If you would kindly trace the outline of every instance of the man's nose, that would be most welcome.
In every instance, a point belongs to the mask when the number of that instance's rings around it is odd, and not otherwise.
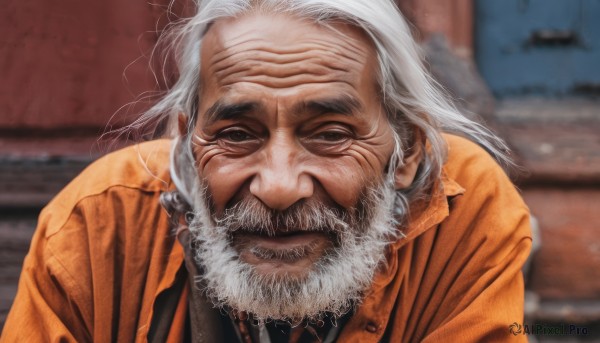
[[[303,165],[296,157],[293,145],[279,144],[267,148],[266,155],[264,162],[257,174],[255,175],[250,184],[250,192],[259,199],[267,206],[272,209],[283,211],[301,199],[312,197],[314,190],[314,186],[312,177],[306,173]]]

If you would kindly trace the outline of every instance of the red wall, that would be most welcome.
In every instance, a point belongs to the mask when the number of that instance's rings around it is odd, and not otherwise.
[[[463,57],[471,57],[473,48],[473,0],[397,0],[398,5],[408,19],[415,25],[419,32],[422,39],[426,39],[431,35],[435,33],[441,33],[446,36],[455,53]]]
[[[75,131],[85,128],[103,128],[115,113],[112,123],[126,119],[127,111],[116,111],[131,101],[143,92],[156,90],[157,86],[148,66],[149,62],[148,56],[157,38],[156,31],[161,29],[166,21],[166,10],[169,0],[152,0],[153,5],[144,0],[115,0],[93,1],[65,0],[58,2],[43,0],[5,0],[0,15],[0,67],[3,76],[0,85],[0,131],[40,129],[49,130]],[[470,48],[470,0],[399,0],[399,5],[423,32],[425,37],[432,32],[445,32],[456,46]],[[175,12],[184,12],[184,6],[180,0]],[[130,119],[142,109],[138,107],[130,112]]]
[[[5,0],[0,14],[0,68],[3,77],[0,86],[0,129],[76,129],[86,127],[103,127],[120,107],[129,102],[142,92],[155,89],[155,83],[148,69],[148,59],[140,56],[149,52],[156,40],[157,19],[164,14],[164,6],[150,5],[144,0],[114,0],[92,1],[66,0],[58,2],[43,0]]]

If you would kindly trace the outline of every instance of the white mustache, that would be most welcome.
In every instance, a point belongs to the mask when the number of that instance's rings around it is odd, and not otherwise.
[[[272,236],[301,231],[308,232],[322,232],[336,236],[360,225],[359,216],[354,211],[328,206],[316,200],[304,200],[283,211],[277,211],[270,209],[259,200],[250,196],[224,211],[223,215],[215,219],[217,226],[226,229],[231,234],[238,232],[261,234]]]

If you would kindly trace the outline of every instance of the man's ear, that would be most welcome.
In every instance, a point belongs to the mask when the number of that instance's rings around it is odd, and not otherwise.
[[[401,167],[397,168],[395,172],[395,189],[404,189],[409,187],[413,183],[424,152],[423,153],[424,140],[425,138],[420,129],[416,128],[414,130],[414,137],[411,147],[405,151],[404,159]]]
[[[184,136],[188,134],[188,116],[181,112],[178,115],[178,129],[180,136]]]

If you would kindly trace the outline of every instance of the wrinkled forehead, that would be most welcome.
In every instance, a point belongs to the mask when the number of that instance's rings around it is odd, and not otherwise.
[[[201,53],[201,74],[203,79],[240,63],[247,63],[253,61],[257,64],[261,61],[275,66],[299,62],[314,62],[313,66],[319,64],[323,67],[319,70],[304,70],[308,73],[326,73],[331,72],[346,82],[357,83],[366,75],[373,80],[376,73],[377,60],[375,47],[370,38],[359,28],[340,20],[330,21],[326,24],[319,24],[309,19],[303,19],[289,14],[267,13],[249,13],[236,18],[222,18],[213,23],[204,36]],[[256,73],[260,74],[260,68],[256,68]]]
[[[215,48],[226,48],[246,40],[255,39],[267,39],[275,44],[286,44],[304,40],[307,34],[319,34],[325,40],[336,42],[340,40],[356,48],[360,45],[366,43],[372,49],[370,38],[358,27],[342,19],[331,19],[324,21],[316,22],[312,19],[304,18],[288,13],[275,13],[249,12],[236,17],[221,18],[212,23],[205,33],[204,41],[215,44]]]

